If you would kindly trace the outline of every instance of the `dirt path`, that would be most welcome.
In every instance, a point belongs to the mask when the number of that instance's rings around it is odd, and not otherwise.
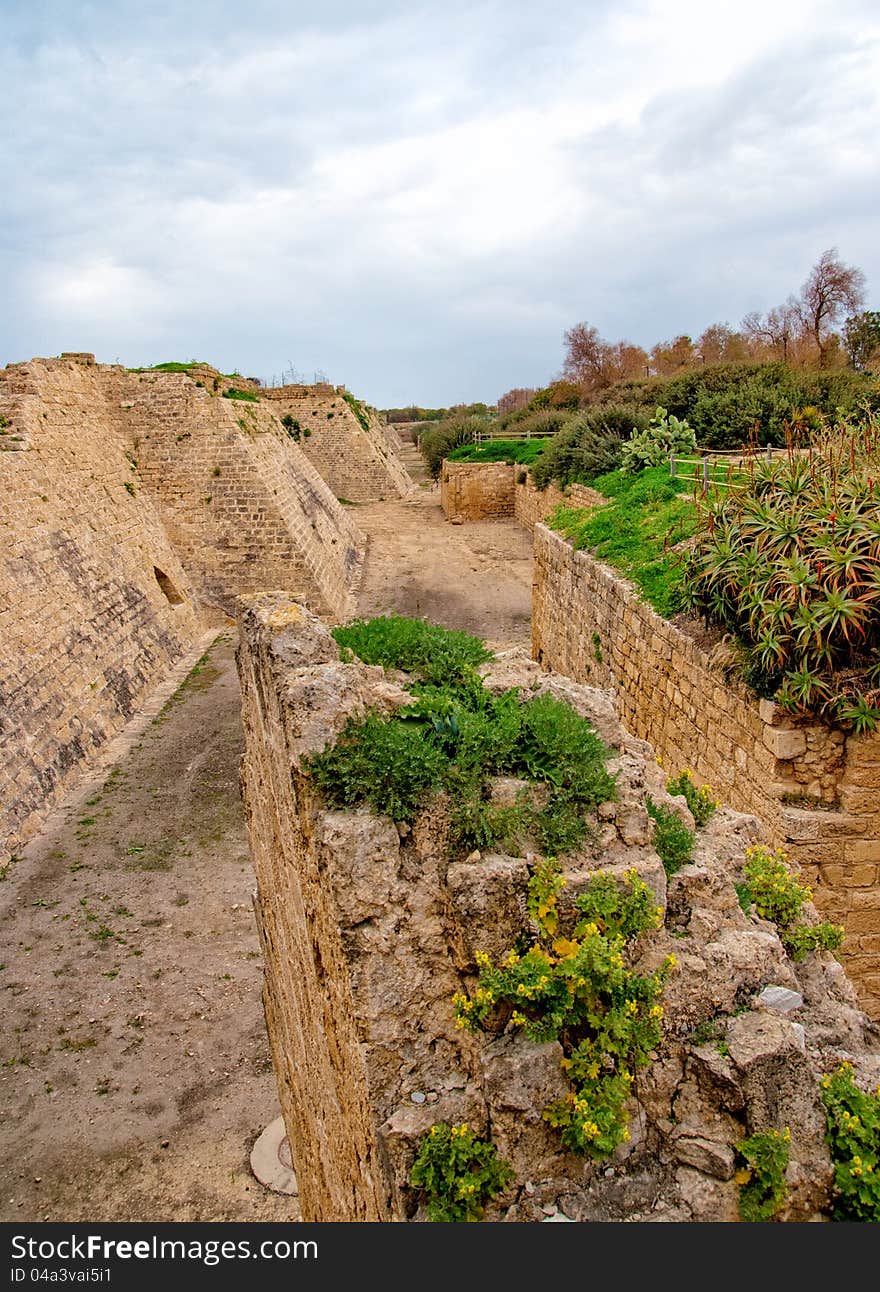
[[[238,783],[241,731],[231,632],[224,634],[158,720],[150,724],[97,788],[72,797],[60,819],[34,838],[0,885],[0,982],[3,1016],[0,1056],[0,1220],[252,1220],[297,1218],[296,1201],[267,1192],[252,1178],[247,1160],[255,1138],[279,1112],[260,1000],[262,965],[251,905],[253,881]],[[412,501],[359,506],[355,515],[370,539],[360,604],[361,614],[396,613],[423,615],[501,643],[528,641],[532,561],[530,536],[511,521],[451,526],[442,516],[436,490],[420,489]]]
[[[354,518],[370,538],[358,612],[365,616],[389,613],[428,617],[449,627],[468,630],[496,644],[529,644],[533,561],[531,535],[513,519],[473,522],[458,526],[446,521],[439,503],[439,489],[419,489],[411,500],[359,505]]]

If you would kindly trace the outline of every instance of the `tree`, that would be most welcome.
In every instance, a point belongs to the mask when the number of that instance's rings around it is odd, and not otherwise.
[[[648,360],[644,349],[626,341],[610,343],[603,339],[596,328],[582,322],[565,332],[565,342],[568,347],[563,366],[563,377],[581,387],[589,394],[604,389],[618,381],[643,375]]]
[[[670,376],[694,364],[694,350],[692,341],[689,336],[682,334],[667,342],[659,342],[652,347],[651,354],[651,359],[654,370],[659,376]]]
[[[851,366],[858,370],[864,369],[880,350],[880,311],[865,311],[846,318],[843,327],[843,338]]]
[[[529,403],[533,396],[537,393],[535,388],[513,388],[498,398],[497,403],[497,410],[499,415],[525,408]]]
[[[784,304],[773,308],[764,317],[757,311],[753,311],[744,317],[741,324],[742,331],[752,342],[769,348],[775,356],[787,362],[790,357],[790,351],[793,343],[803,328],[803,320],[799,304],[791,295]]]
[[[864,302],[865,276],[859,268],[844,265],[835,247],[823,252],[803,286],[798,304],[804,324],[810,331],[818,351],[819,367],[827,366],[830,355],[830,342],[833,326],[844,313],[857,314]]]
[[[746,338],[739,332],[735,332],[725,322],[708,326],[696,341],[696,353],[703,364],[715,364],[723,362],[743,362],[749,358]]]

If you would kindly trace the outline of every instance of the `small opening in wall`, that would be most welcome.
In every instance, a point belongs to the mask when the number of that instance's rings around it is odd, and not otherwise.
[[[175,605],[182,604],[185,600],[184,596],[180,593],[169,577],[159,568],[154,566],[154,574],[157,582],[161,590],[170,604]]]

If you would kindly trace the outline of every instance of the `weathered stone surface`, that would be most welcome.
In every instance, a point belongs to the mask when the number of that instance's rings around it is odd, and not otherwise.
[[[620,796],[600,812],[602,836],[563,860],[565,884],[559,896],[559,933],[575,919],[574,900],[598,872],[622,882],[632,869],[648,883],[667,920],[626,952],[635,973],[651,973],[672,956],[678,961],[665,988],[663,1036],[647,1067],[637,1073],[628,1110],[629,1139],[600,1165],[568,1152],[541,1113],[569,1092],[560,1043],[534,1044],[511,1022],[508,1004],[495,1009],[478,1033],[457,1028],[452,996],[476,989],[476,951],[495,961],[536,935],[525,901],[534,856],[508,857],[476,849],[464,860],[449,853],[447,799],[434,795],[407,831],[364,810],[323,810],[305,773],[306,759],[359,706],[393,709],[405,694],[405,676],[394,682],[365,665],[309,662],[321,650],[319,629],[308,628],[312,647],[271,649],[276,636],[296,629],[269,597],[244,610],[240,659],[247,749],[242,772],[259,888],[257,912],[266,958],[266,1010],[284,1113],[306,1218],[425,1218],[408,1180],[420,1135],[436,1121],[460,1122],[491,1132],[497,1151],[513,1165],[515,1181],[486,1218],[540,1222],[555,1214],[583,1220],[736,1219],[733,1146],[747,1134],[772,1127],[791,1127],[790,1197],[784,1217],[814,1219],[828,1213],[832,1178],[818,1080],[842,1051],[853,1058],[863,1079],[880,1075],[880,1054],[841,971],[826,952],[793,966],[772,926],[741,911],[735,893],[755,820],[722,809],[700,836],[696,862],[669,881],[651,845],[626,844],[619,832],[619,815],[644,806],[644,795],[666,792],[626,737],[611,731]],[[756,998],[767,985],[803,997],[795,1022]],[[508,656],[493,676],[529,692],[533,668]],[[500,793],[515,796],[521,786],[507,783]]]
[[[801,1009],[804,1003],[803,997],[800,993],[784,987],[771,984],[758,994],[757,999],[758,1003],[768,1008],[784,1014]]]

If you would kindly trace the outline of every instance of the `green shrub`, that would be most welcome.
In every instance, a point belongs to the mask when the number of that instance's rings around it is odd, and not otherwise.
[[[474,442],[490,425],[485,417],[461,415],[445,420],[422,432],[419,438],[419,449],[432,477],[436,479],[439,475],[442,462],[454,449],[461,445]]]
[[[669,877],[691,862],[695,838],[693,832],[689,830],[674,811],[654,803],[650,796],[646,796],[646,805],[649,815],[656,823],[654,834],[654,847]]]
[[[250,402],[259,402],[259,395],[253,392],[233,387],[229,387],[222,393],[224,398],[241,401]]]
[[[700,446],[716,450],[737,449],[755,440],[762,445],[785,446],[789,430],[804,427],[804,410],[813,408],[825,419],[862,416],[868,410],[880,411],[880,383],[872,375],[844,369],[821,371],[798,368],[780,362],[704,365],[668,378],[653,378],[619,383],[600,393],[598,403],[633,403],[650,411],[660,404],[672,414],[687,421],[694,430]],[[807,433],[814,419],[806,417]]]
[[[704,827],[720,805],[714,797],[710,786],[705,784],[699,787],[694,783],[692,771],[685,769],[676,777],[667,779],[667,791],[674,796],[684,796],[697,828]]]
[[[658,406],[648,426],[642,430],[635,430],[621,452],[621,468],[631,473],[668,463],[671,453],[687,455],[696,453],[696,438],[693,430],[686,421],[681,421],[662,407]]]
[[[573,482],[589,483],[597,477],[615,469],[620,463],[623,441],[635,430],[647,426],[647,417],[638,409],[609,406],[605,408],[587,409],[571,416],[549,446],[533,471],[533,481],[541,490],[554,481],[562,487]]]
[[[370,426],[369,419],[365,404],[347,391],[343,394],[343,398],[351,409],[360,425],[365,432],[369,432]]]
[[[476,667],[493,657],[481,640],[463,631],[451,630],[421,619],[413,619],[400,616],[384,616],[366,620],[356,620],[332,630],[332,635],[340,647],[351,651],[366,663],[399,669],[414,674],[423,682],[454,683],[472,676]]]
[[[490,656],[478,639],[419,621],[394,617],[355,623],[333,631],[341,647],[355,652],[364,662],[405,669],[419,679],[409,685],[417,699],[389,718],[351,719],[336,744],[307,760],[306,767],[329,803],[342,807],[364,802],[400,821],[410,820],[432,790],[445,790],[450,798],[451,843],[457,848],[485,847],[500,839],[531,838],[544,848],[568,851],[581,843],[594,827],[587,814],[616,795],[615,781],[605,768],[608,752],[591,725],[568,706],[546,695],[521,702],[516,690],[494,696],[484,688],[475,666]],[[539,781],[547,785],[546,801],[539,807],[527,794],[511,809],[492,804],[489,778],[504,775]]]
[[[760,1132],[738,1142],[735,1147],[740,1166],[735,1175],[736,1182],[739,1186],[739,1210],[742,1220],[748,1222],[762,1222],[770,1220],[780,1209],[789,1195],[785,1177],[789,1159],[790,1130],[786,1127],[782,1132],[775,1130]]]
[[[682,569],[682,589],[692,610],[733,632],[742,644],[746,679],[762,694],[775,697],[781,706],[796,714],[815,713],[860,732],[872,730],[880,719],[880,598],[880,530],[877,520],[880,497],[880,421],[874,419],[860,428],[843,428],[823,436],[808,455],[754,464],[743,487],[706,502],[692,550]]]
[[[509,1022],[538,1044],[557,1039],[563,1048],[562,1070],[571,1084],[570,1093],[543,1110],[545,1121],[559,1129],[565,1147],[594,1158],[606,1157],[629,1138],[627,1108],[635,1072],[644,1067],[662,1037],[663,1007],[660,1003],[664,983],[676,960],[671,955],[652,974],[640,975],[626,967],[624,953],[630,943],[662,922],[662,911],[634,870],[629,872],[622,887],[609,875],[597,875],[574,903],[580,917],[569,937],[557,938],[557,896],[564,882],[555,861],[547,859],[537,865],[529,883],[528,908],[539,930],[539,938],[522,954],[513,949],[497,967],[484,952],[476,954],[479,982],[471,996],[459,991],[453,999],[459,1026],[474,1029],[490,1025],[496,1031]]]
[[[834,1073],[822,1076],[821,1091],[826,1117],[826,1139],[829,1146],[834,1167],[835,1206],[834,1219],[842,1221],[880,1222],[880,1085],[873,1094],[864,1093],[856,1084],[851,1063],[843,1063]]]
[[[810,925],[800,921],[803,905],[812,899],[812,890],[797,880],[790,870],[785,852],[780,849],[773,853],[760,844],[747,849],[745,869],[745,883],[736,887],[741,907],[747,912],[753,903],[758,916],[775,924],[782,942],[790,956],[796,961],[803,960],[809,952],[819,949],[836,950],[843,942],[843,927],[823,921]]]
[[[496,1149],[489,1141],[477,1137],[465,1123],[450,1126],[443,1122],[434,1124],[420,1140],[417,1155],[410,1174],[410,1184],[424,1195],[430,1220],[438,1222],[478,1221],[482,1217],[484,1206],[507,1186],[514,1176],[508,1163],[498,1158]]]

